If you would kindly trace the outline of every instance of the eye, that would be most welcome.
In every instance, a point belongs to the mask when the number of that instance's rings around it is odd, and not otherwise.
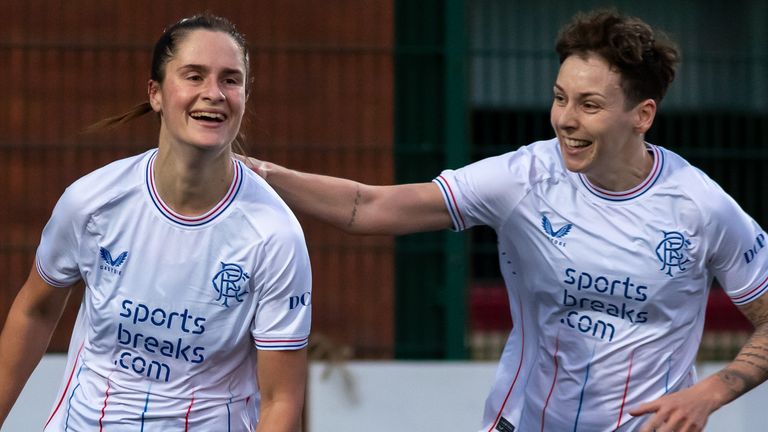
[[[596,112],[600,110],[600,106],[594,102],[586,101],[582,104],[584,110],[591,113]]]
[[[201,75],[197,74],[191,74],[187,76],[186,79],[192,81],[202,81],[203,79]]]
[[[561,105],[565,104],[566,100],[565,96],[559,93],[555,93],[553,97],[553,101],[558,104]]]
[[[223,84],[230,86],[242,86],[244,82],[244,75],[239,72],[231,72],[220,75],[220,79]]]

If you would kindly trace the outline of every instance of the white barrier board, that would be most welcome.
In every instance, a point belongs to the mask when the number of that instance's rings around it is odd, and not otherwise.
[[[478,428],[485,396],[493,377],[496,363],[484,362],[468,362],[354,361],[340,367],[329,367],[327,363],[315,362],[311,363],[308,387],[306,424],[306,432],[357,432],[361,430],[375,432],[440,430],[475,432]],[[0,432],[41,431],[54,400],[66,361],[64,355],[46,355],[34,372]],[[751,432],[765,430],[768,423],[768,384],[764,384],[733,403],[716,412],[710,419],[706,432]],[[720,369],[722,364],[707,363],[699,366],[699,376],[704,377]]]

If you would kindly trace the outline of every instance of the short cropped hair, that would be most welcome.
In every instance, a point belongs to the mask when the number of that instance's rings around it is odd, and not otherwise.
[[[658,103],[662,100],[669,86],[674,79],[679,58],[679,53],[676,45],[661,32],[654,32],[653,28],[639,18],[621,15],[614,10],[600,10],[587,14],[577,14],[572,21],[561,29],[555,47],[561,64],[570,56],[575,55],[582,57],[595,54],[607,61],[621,76],[621,86],[629,107],[647,99],[652,99]]]

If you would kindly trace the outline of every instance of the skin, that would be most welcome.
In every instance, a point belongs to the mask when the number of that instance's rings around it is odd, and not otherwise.
[[[149,81],[148,92],[150,104],[161,117],[158,154],[155,165],[155,181],[162,199],[179,213],[187,215],[201,214],[214,205],[225,194],[234,173],[230,162],[231,154],[231,143],[237,135],[245,108],[245,69],[240,48],[226,33],[203,30],[197,30],[190,33],[178,47],[174,57],[167,63],[164,82]],[[206,121],[192,116],[204,113],[219,116],[223,121]]]
[[[621,76],[611,68],[605,60],[595,55],[570,56],[562,63],[553,89],[554,95],[551,110],[551,123],[560,143],[560,147],[567,170],[584,174],[596,186],[611,191],[622,191],[630,189],[643,181],[649,173],[653,164],[652,156],[646,151],[643,139],[644,133],[651,127],[656,111],[656,103],[650,99],[641,102],[629,109],[621,87]]]
[[[258,378],[261,400],[260,419],[255,432],[295,432],[300,430],[301,424],[301,411],[303,406],[308,367],[307,348],[299,350],[285,351],[258,351]]]
[[[0,338],[0,390],[0,425],[4,422],[27,380],[44,354],[71,292],[70,288],[56,288],[46,283],[39,275],[35,267],[33,266],[26,281],[13,302]]]
[[[654,121],[657,105],[651,98],[630,104],[621,88],[621,76],[601,57],[588,53],[569,57],[562,63],[555,83],[551,115],[552,126],[560,142],[560,148],[567,170],[584,174],[593,185],[609,191],[626,191],[640,184],[649,174],[653,164],[652,157],[645,147],[644,136]],[[291,207],[327,222],[349,233],[366,234],[402,234],[451,228],[452,223],[439,189],[434,183],[425,183],[388,186],[370,186],[350,180],[294,171],[272,163],[251,159],[255,171],[267,180]],[[702,430],[712,412],[768,379],[768,296],[764,296],[740,308],[756,327],[755,332],[734,361],[722,370],[689,388],[634,407],[629,413],[635,416],[648,416],[640,432],[697,432]]]
[[[391,234],[395,235],[444,229],[450,228],[452,223],[438,186],[432,183],[424,183],[390,186],[371,186],[350,180],[335,177],[304,173],[287,169],[278,165],[250,158],[251,165],[280,195],[293,209],[312,215],[346,232],[354,234]]]
[[[234,174],[231,162],[231,144],[239,131],[247,98],[245,89],[246,75],[241,49],[230,36],[222,32],[195,30],[187,35],[179,45],[174,56],[165,66],[165,78],[162,83],[150,80],[148,90],[149,103],[160,116],[159,148],[155,166],[155,183],[162,198],[177,213],[193,216],[205,213],[225,195]],[[34,267],[14,302],[0,338],[0,396],[0,425],[4,420],[27,380],[44,353],[64,308],[71,289],[53,287],[42,280]],[[259,351],[257,370],[261,400],[261,411],[257,431],[292,432],[299,430],[304,399],[307,364],[306,349],[292,351]],[[222,121],[206,121],[194,117],[200,113],[215,116]]]

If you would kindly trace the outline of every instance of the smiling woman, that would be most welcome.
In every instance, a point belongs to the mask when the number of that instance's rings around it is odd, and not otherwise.
[[[239,131],[245,108],[246,95],[244,86],[246,73],[242,49],[227,33],[205,30],[199,30],[187,33],[183,42],[177,46],[174,56],[165,63],[165,72],[161,82],[152,78],[149,82],[149,101],[153,110],[160,115],[159,149],[155,163],[155,178],[158,192],[170,206],[180,213],[200,213],[210,208],[222,197],[231,182],[233,172],[229,162],[232,157],[230,145]],[[195,170],[187,170],[203,154],[208,164],[202,176]],[[175,187],[179,179],[189,186],[187,191],[180,191]],[[190,195],[191,188],[198,192]]]
[[[83,279],[86,291],[71,338],[66,372],[45,430],[88,430],[112,426],[172,430],[184,424],[185,430],[296,431],[300,422],[307,368],[306,350],[311,319],[311,272],[303,233],[294,215],[266,182],[233,157],[232,146],[238,139],[250,82],[247,43],[230,22],[221,17],[202,15],[181,20],[168,28],[155,45],[146,101],[121,115],[103,120],[95,128],[120,124],[153,111],[161,119],[157,147],[139,155],[111,163],[79,179],[65,190],[44,230],[29,277],[16,298],[0,338],[0,421],[4,420],[47,345],[73,284]]]
[[[189,33],[183,43],[179,46],[173,58],[165,64],[166,73],[162,82],[154,79],[149,81],[149,101],[154,111],[159,113],[162,119],[160,135],[160,146],[193,145],[226,149],[233,140],[239,130],[245,107],[246,96],[244,83],[246,74],[240,47],[225,33],[204,30]]]
[[[222,89],[238,89],[244,91],[244,97],[241,102],[243,110],[251,88],[252,78],[250,74],[249,54],[246,40],[229,21],[220,17],[210,16],[200,16],[183,19],[167,29],[157,42],[153,51],[150,74],[149,87],[150,95],[154,84],[158,85],[165,82],[169,71],[167,67],[168,63],[175,60],[178,70],[170,70],[175,74],[189,74],[182,79],[203,83],[205,75],[212,72],[205,64],[198,64],[199,60],[189,64],[184,64],[178,45],[194,30],[203,30],[211,34],[214,39],[229,36],[228,40],[221,41],[225,50],[234,48],[235,52],[228,53],[235,62],[221,70]],[[93,132],[118,126],[150,112],[155,111],[162,115],[150,100],[139,104],[124,113],[103,119],[87,127],[85,132]],[[237,119],[236,138],[230,142],[238,154],[245,154],[243,146],[244,135],[240,128],[242,112]],[[193,43],[189,45],[190,56],[197,56],[199,51],[208,49],[208,56],[215,55],[216,51],[206,44]],[[206,115],[205,111],[189,113],[199,118]],[[211,112],[212,117],[224,120],[223,114]]]
[[[661,34],[639,19],[607,9],[574,16],[561,32],[556,45],[560,62],[551,109],[551,123],[557,137],[524,145],[517,150],[439,173],[432,182],[383,186],[367,185],[351,180],[294,171],[269,162],[256,161],[256,169],[291,206],[354,234],[400,234],[449,228],[458,231],[485,224],[496,232],[500,269],[505,281],[513,326],[502,353],[496,378],[486,400],[482,431],[511,430],[571,430],[645,432],[656,430],[701,431],[712,412],[768,379],[768,257],[757,248],[767,236],[761,227],[709,177],[670,149],[645,141],[659,104],[675,75],[678,52]],[[736,359],[716,374],[697,383],[694,364],[703,326],[709,287],[716,277],[730,298],[757,328]]]
[[[619,191],[628,190],[642,181],[650,172],[654,160],[642,143],[643,135],[651,126],[656,110],[656,102],[652,99],[646,99],[627,110],[621,85],[622,77],[607,61],[593,53],[568,57],[563,61],[554,86],[554,97],[551,113],[552,125],[559,139],[560,147],[565,165],[570,171],[585,174],[592,184],[607,190]]]

